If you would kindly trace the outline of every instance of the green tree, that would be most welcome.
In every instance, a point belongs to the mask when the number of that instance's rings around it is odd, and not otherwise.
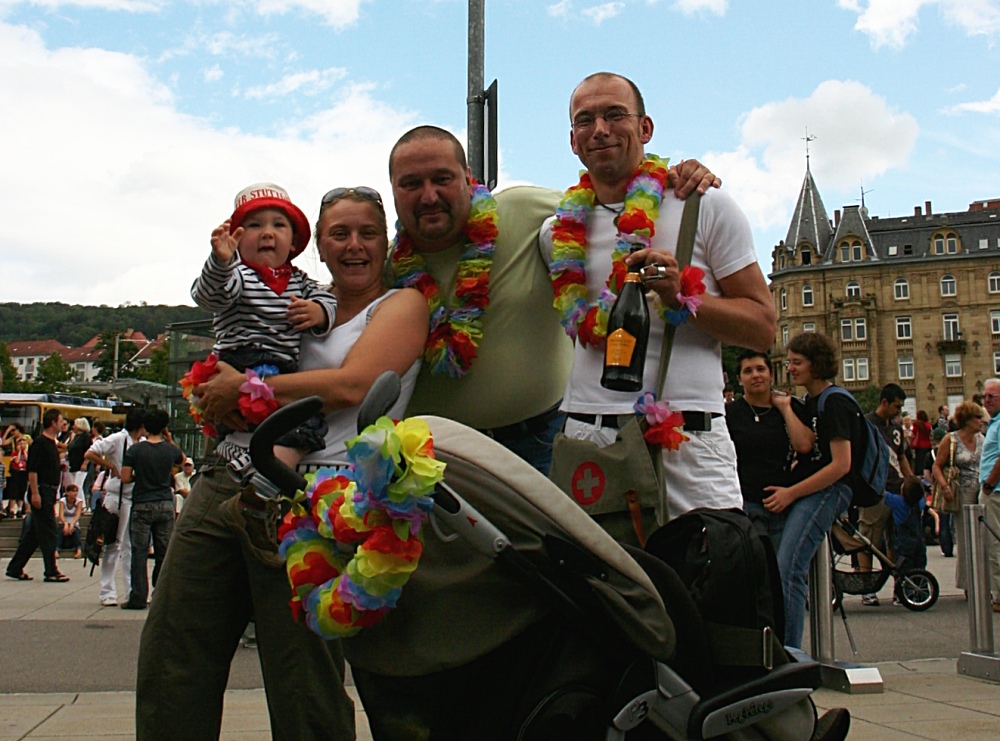
[[[20,380],[16,369],[11,359],[8,347],[5,342],[0,341],[0,390],[7,392],[15,392],[23,390],[23,384]]]
[[[74,368],[57,353],[53,352],[49,357],[39,363],[33,384],[34,389],[41,393],[56,392],[65,390],[65,384],[74,378]]]
[[[119,332],[115,330],[105,330],[101,334],[96,346],[101,351],[95,364],[99,370],[95,379],[102,381],[108,381],[117,378],[135,377],[135,369],[131,367],[126,367],[126,362],[138,352],[138,348],[133,343],[126,341],[118,341],[118,372],[115,374],[115,350],[116,342]]]
[[[879,404],[881,390],[879,386],[871,385],[864,389],[859,391],[852,391],[852,395],[854,396],[862,410],[866,413],[873,411]]]
[[[147,366],[140,366],[136,371],[136,377],[141,380],[149,381],[166,385],[168,381],[169,340],[166,340],[161,346],[154,349],[150,355],[150,364]]]

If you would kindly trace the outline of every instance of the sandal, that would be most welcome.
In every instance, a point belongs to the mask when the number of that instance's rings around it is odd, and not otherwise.
[[[45,582],[60,582],[58,583],[67,582],[71,579],[69,577],[60,573],[56,573],[58,574],[43,577]]]
[[[33,577],[22,571],[21,573],[16,575],[10,573],[6,573],[7,578],[13,579],[21,581],[29,581],[33,580]]]

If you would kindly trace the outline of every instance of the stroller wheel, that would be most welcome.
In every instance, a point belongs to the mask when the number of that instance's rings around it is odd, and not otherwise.
[[[923,611],[928,609],[936,603],[939,595],[939,585],[934,575],[924,569],[914,569],[900,576],[896,586],[895,593],[900,602],[907,608],[914,611]]]

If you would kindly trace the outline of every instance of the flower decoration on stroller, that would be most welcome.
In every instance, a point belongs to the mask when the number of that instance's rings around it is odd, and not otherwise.
[[[279,529],[280,553],[284,557],[292,592],[291,607],[297,619],[304,619],[309,628],[324,638],[348,637],[382,619],[396,604],[404,586],[416,568],[423,550],[422,528],[433,506],[430,494],[443,476],[445,463],[434,459],[432,435],[425,420],[411,419],[395,422],[383,416],[347,444],[350,466],[345,472],[326,467],[307,477],[308,489],[296,502]]]

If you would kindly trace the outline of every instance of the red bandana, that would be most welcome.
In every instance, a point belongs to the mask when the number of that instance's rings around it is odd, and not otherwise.
[[[258,274],[263,282],[279,296],[283,294],[288,285],[292,272],[292,266],[287,263],[275,269],[265,266],[252,263],[247,261],[242,262]]]

